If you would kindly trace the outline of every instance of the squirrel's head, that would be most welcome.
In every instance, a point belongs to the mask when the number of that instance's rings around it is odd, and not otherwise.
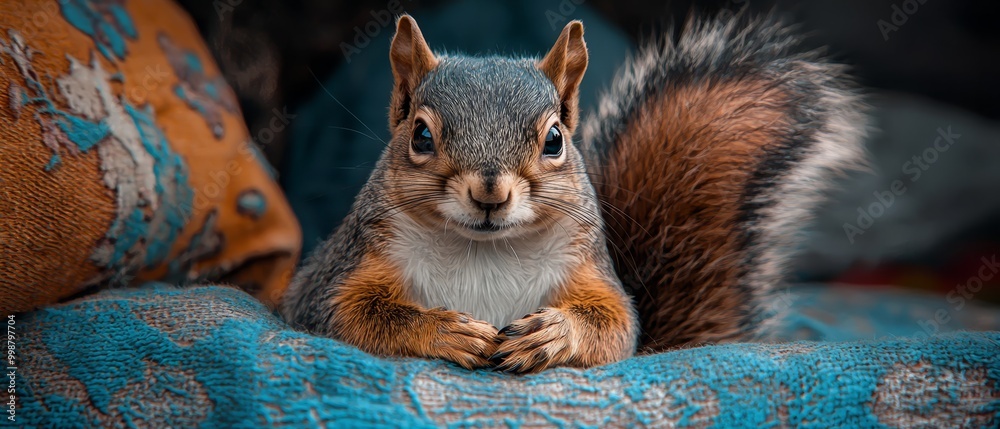
[[[566,26],[548,54],[542,60],[490,57],[434,56],[413,19],[405,15],[399,18],[390,53],[394,84],[389,116],[393,136],[389,150],[391,166],[386,175],[387,190],[394,208],[419,221],[454,230],[473,240],[490,240],[526,234],[552,226],[553,222],[585,212],[579,208],[583,190],[589,188],[581,155],[570,141],[578,120],[578,89],[588,62],[582,24],[575,20]]]

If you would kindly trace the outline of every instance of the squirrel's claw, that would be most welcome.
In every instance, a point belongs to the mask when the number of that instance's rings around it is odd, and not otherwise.
[[[489,323],[476,319],[465,313],[460,313],[452,311],[432,310],[438,321],[433,347],[429,352],[427,357],[444,359],[454,362],[467,369],[481,368],[491,366],[488,357],[496,352],[497,345],[495,341],[497,334],[497,329]]]
[[[495,365],[495,370],[511,373],[529,373],[538,372],[548,368],[566,363],[571,356],[574,348],[571,323],[560,310],[552,308],[543,308],[537,312],[515,321],[498,332],[497,337],[502,341],[496,351],[488,360]]]

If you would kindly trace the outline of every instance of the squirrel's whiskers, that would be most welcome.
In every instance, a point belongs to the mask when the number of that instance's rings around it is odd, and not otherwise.
[[[329,240],[313,252],[286,292],[282,312],[289,321],[314,333],[334,337],[377,355],[443,358],[468,368],[490,366],[519,374],[559,366],[591,367],[634,355],[640,340],[653,349],[751,338],[759,330],[762,302],[783,276],[797,229],[810,216],[831,176],[858,160],[864,129],[862,106],[842,68],[825,62],[817,53],[794,53],[799,38],[773,20],[719,19],[689,23],[676,43],[668,37],[646,47],[624,65],[595,115],[579,128],[578,93],[588,60],[581,22],[569,22],[543,59],[434,55],[411,17],[401,16],[389,53],[394,79],[388,117],[392,138],[347,218]]]

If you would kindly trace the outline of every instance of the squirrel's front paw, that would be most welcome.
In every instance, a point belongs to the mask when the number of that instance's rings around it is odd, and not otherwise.
[[[516,321],[499,331],[498,338],[502,341],[494,354],[490,357],[490,361],[495,364],[497,370],[513,373],[527,373],[540,371],[567,363],[576,353],[576,343],[572,323],[561,310],[553,308],[543,308]]]
[[[489,366],[488,358],[497,350],[497,328],[487,322],[475,319],[470,314],[438,309],[427,311],[434,322],[431,327],[429,347],[424,348],[424,357],[445,359],[456,363],[468,369],[472,369]]]

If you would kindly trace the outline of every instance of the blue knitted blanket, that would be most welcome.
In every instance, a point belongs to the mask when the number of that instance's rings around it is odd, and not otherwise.
[[[247,294],[232,288],[215,286],[180,289],[164,285],[148,285],[142,288],[112,290],[14,318],[11,342],[14,350],[15,424],[35,427],[216,427],[321,426],[338,427],[631,427],[998,427],[1000,423],[1000,332],[944,332],[970,328],[1000,330],[1000,313],[967,305],[957,310],[936,299],[889,292],[831,291],[820,288],[802,288],[784,297],[794,309],[782,320],[776,339],[784,342],[707,346],[645,356],[590,370],[557,369],[530,376],[511,376],[488,371],[467,371],[446,362],[374,357],[342,343],[294,331]],[[4,423],[10,424],[10,405],[5,405]]]

